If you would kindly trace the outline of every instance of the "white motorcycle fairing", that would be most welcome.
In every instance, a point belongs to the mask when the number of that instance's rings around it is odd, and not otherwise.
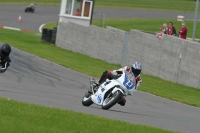
[[[115,87],[115,85],[119,85],[119,83],[114,80],[110,80],[110,81],[105,82],[99,86],[98,90],[95,94],[91,96],[91,100],[96,104],[98,105],[102,105],[104,98],[105,95],[107,91],[111,90],[110,89]]]
[[[112,91],[112,95],[113,94],[117,91],[123,92],[121,93],[125,96],[124,97],[128,95],[133,95],[133,94],[135,91],[135,85],[132,81],[131,82],[128,78],[125,71],[123,71],[122,75],[116,79],[108,80],[108,78],[105,82],[100,85],[96,93],[95,93],[91,96],[91,100],[96,104],[98,105],[102,105],[106,95],[105,95],[108,91]]]

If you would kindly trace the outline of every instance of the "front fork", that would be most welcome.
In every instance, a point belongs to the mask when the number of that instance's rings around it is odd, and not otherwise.
[[[95,93],[94,89],[94,85],[93,87],[95,81],[97,81],[92,77],[91,76],[90,83],[90,88],[92,92],[93,95]]]

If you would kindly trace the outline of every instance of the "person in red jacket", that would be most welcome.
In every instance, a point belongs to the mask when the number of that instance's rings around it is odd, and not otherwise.
[[[172,35],[173,30],[171,25],[169,23],[168,28],[168,35]]]
[[[179,30],[179,37],[183,39],[186,39],[187,35],[187,30],[186,25],[183,21],[181,30]]]

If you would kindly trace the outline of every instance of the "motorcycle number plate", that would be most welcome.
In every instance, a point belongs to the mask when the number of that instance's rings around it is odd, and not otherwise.
[[[124,82],[123,83],[125,87],[129,90],[134,88],[135,85],[132,83],[134,82],[132,82],[125,76]]]
[[[101,90],[103,93],[105,89],[103,88],[101,88]]]
[[[97,100],[100,105],[102,98],[101,93],[99,96],[98,94]]]

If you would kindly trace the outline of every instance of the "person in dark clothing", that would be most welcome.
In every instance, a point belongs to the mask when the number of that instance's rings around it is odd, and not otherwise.
[[[0,73],[4,73],[10,65],[10,63],[11,61],[9,56],[11,52],[11,48],[9,44],[3,44],[0,48]]]
[[[175,27],[174,27],[172,22],[168,23],[171,25],[172,29],[172,34],[170,35],[176,36],[177,34],[176,35],[176,31]]]

